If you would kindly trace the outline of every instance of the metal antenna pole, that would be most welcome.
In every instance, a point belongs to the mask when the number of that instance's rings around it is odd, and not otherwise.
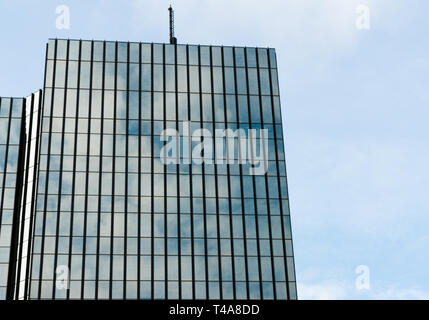
[[[175,44],[177,43],[177,39],[174,36],[174,11],[171,6],[168,8],[169,12],[170,26],[170,44]]]

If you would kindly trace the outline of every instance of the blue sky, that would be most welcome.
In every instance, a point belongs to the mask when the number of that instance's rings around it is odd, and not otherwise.
[[[170,2],[176,9],[176,34],[179,43],[273,47],[277,50],[286,146],[286,154],[299,298],[304,299],[429,299],[429,232],[429,203],[427,193],[429,182],[429,133],[427,122],[429,115],[429,2],[424,0],[363,0],[215,1],[152,1],[144,0],[114,1],[44,1],[0,0],[0,28],[2,44],[0,52],[0,96],[25,96],[42,86],[44,66],[45,44],[50,37],[155,42],[168,42],[168,6]],[[70,30],[56,30],[56,7],[63,4],[70,6]],[[355,23],[357,17],[356,6],[364,4],[370,9],[370,30],[357,30]],[[357,290],[355,268],[364,264],[370,269],[370,289]]]

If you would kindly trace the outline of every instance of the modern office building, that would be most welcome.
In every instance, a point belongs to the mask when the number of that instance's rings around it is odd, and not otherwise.
[[[213,46],[50,39],[47,46],[44,88],[24,99],[1,98],[0,113],[0,299],[297,299],[276,57],[275,49]]]

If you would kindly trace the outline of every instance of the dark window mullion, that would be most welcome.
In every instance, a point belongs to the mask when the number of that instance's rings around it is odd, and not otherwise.
[[[236,280],[235,274],[234,253],[234,241],[233,224],[232,212],[231,189],[231,179],[229,162],[229,158],[231,155],[228,154],[229,150],[228,149],[228,144],[229,142],[227,137],[226,139],[226,151],[227,159],[226,159],[228,190],[228,203],[229,211],[230,233],[231,257],[232,286],[233,294],[233,299],[236,300],[236,288],[235,284]],[[221,50],[222,66],[222,71],[223,91],[224,113],[225,129],[228,129],[227,109],[227,105],[225,77],[225,71],[224,50],[223,46]],[[219,271],[221,274],[222,270]]]
[[[81,298],[84,299],[85,283],[85,276],[86,254],[87,231],[88,209],[89,173],[90,147],[91,141],[91,137],[92,101],[92,97],[93,89],[92,91],[93,73],[93,52],[94,43],[95,42],[91,41],[91,46],[90,77],[89,81],[88,114],[88,120],[87,143],[86,165],[85,190],[84,218],[83,237],[82,265],[81,280]]]
[[[247,299],[249,299],[249,276],[247,258],[248,257],[247,252],[247,240],[246,223],[244,210],[245,206],[244,199],[243,170],[240,163],[241,159],[240,160],[241,150],[241,144],[240,135],[238,135],[238,155],[239,153],[238,159],[240,176],[241,196],[242,218],[243,236],[244,254],[245,258],[244,261],[245,265],[246,291]],[[240,132],[239,111],[239,105],[237,85],[237,72],[236,61],[235,56],[236,58],[236,51],[234,46],[233,49],[233,59],[234,79],[236,106],[237,131]],[[234,261],[235,264],[235,258]]]
[[[99,167],[98,192],[99,190],[98,199],[98,205],[97,228],[97,232],[96,255],[96,263],[95,286],[95,299],[98,300],[99,285],[100,253],[100,240],[101,236],[100,232],[101,220],[101,209],[102,201],[101,203],[102,195],[101,193],[103,180],[102,179],[103,171],[102,172],[103,164],[103,154],[104,118],[104,103],[105,81],[105,74],[106,52],[106,43],[104,40],[103,45],[103,50],[102,71],[101,110],[100,133],[100,148],[99,163]]]
[[[218,182],[218,178],[216,150],[216,136],[217,135],[213,134],[213,161],[215,176],[214,174],[215,186],[216,208],[217,234],[218,256],[218,272],[219,292],[219,296],[221,300],[223,298],[222,287],[222,277],[221,270],[222,272],[221,253],[220,226],[219,207],[219,199]],[[210,46],[210,70],[211,92],[212,114],[212,123],[214,132],[216,132],[215,115],[215,107],[214,90],[213,67],[212,46]]]
[[[154,277],[155,274],[154,269],[154,225],[154,217],[155,219],[154,212],[154,56],[153,58],[154,52],[154,46],[152,42],[151,47],[151,115],[151,139],[150,143],[151,149],[151,231],[152,233],[151,242],[151,298],[154,299],[155,298]]]
[[[112,299],[113,293],[113,257],[114,235],[114,231],[115,197],[115,173],[116,163],[115,159],[116,149],[116,133],[117,111],[117,79],[118,57],[118,42],[115,42],[115,57],[114,61],[115,65],[114,78],[114,102],[113,109],[114,107],[113,126],[113,141],[112,174],[112,178],[111,209],[111,215],[110,252],[110,266],[109,273],[110,271],[109,292],[109,299]]]
[[[139,121],[138,150],[138,210],[137,208],[138,225],[137,254],[138,254],[137,259],[137,299],[141,299],[141,245],[141,196],[142,190],[141,185],[142,167],[141,169],[142,150],[141,146],[142,126],[142,106],[141,102],[142,92],[142,83],[141,79],[142,69],[142,45],[140,42],[139,45],[139,97],[138,95],[139,100],[138,105],[139,109],[139,113],[138,117]]]
[[[189,198],[190,204],[190,214],[191,236],[191,255],[192,287],[192,299],[196,299],[195,290],[195,266],[194,243],[194,218],[193,203],[193,199],[192,176],[193,178],[192,169],[192,163],[191,154],[189,154],[190,159],[189,160],[189,182],[190,194]],[[187,88],[188,90],[187,95],[187,99],[188,111],[187,113],[189,124],[191,124],[191,102],[190,77],[189,79],[190,74],[189,67],[190,69],[189,58],[189,45],[186,45],[187,72]],[[190,134],[190,125],[189,130],[188,134]]]
[[[128,41],[127,46],[127,76],[126,83],[127,81],[126,88],[126,123],[125,158],[125,189],[124,212],[124,256],[123,279],[123,298],[126,299],[127,279],[127,257],[128,259],[127,250],[127,246],[128,238],[127,236],[128,232],[127,228],[128,218],[128,163],[129,159],[128,155],[129,149],[129,73],[130,69],[129,58],[130,44]]]
[[[261,254],[259,232],[259,221],[258,217],[259,217],[257,206],[256,191],[256,180],[254,175],[252,175],[253,199],[255,212],[254,216],[255,220],[256,236],[257,252],[259,268],[258,269],[259,274],[260,290],[260,298],[263,299],[263,290],[262,271]],[[245,63],[246,83],[246,89],[247,93],[246,97],[247,99],[249,127],[248,129],[252,129],[250,101],[249,88],[248,68],[247,61],[247,48],[244,48]],[[253,145],[252,141],[253,137],[248,134],[247,139],[252,138],[250,141],[250,150],[246,150],[250,155],[249,163],[249,167],[252,173],[254,172],[252,161],[256,153],[256,150],[253,150]],[[249,134],[251,131],[249,130]]]
[[[275,272],[275,268],[273,250],[272,228],[271,225],[271,214],[269,198],[269,187],[267,174],[265,173],[264,178],[266,193],[267,210],[268,214],[267,216],[267,220],[269,231],[270,251],[271,259],[271,267],[273,286],[273,295],[274,299],[277,299],[277,293]],[[260,71],[259,60],[258,49],[256,49],[256,62],[258,82],[258,90],[260,111],[261,125],[261,131],[264,127],[264,123],[262,97],[260,81]],[[262,144],[268,143],[268,136],[267,140],[261,139],[260,146],[261,150],[263,150],[265,146]],[[268,159],[264,159],[265,162],[268,167]],[[265,152],[261,151],[264,155],[265,158]],[[268,151],[268,146],[266,146],[266,147]]]
[[[75,126],[74,148],[73,163],[73,167],[72,190],[71,209],[70,232],[70,236],[68,256],[69,256],[68,267],[69,272],[71,271],[72,257],[73,259],[72,250],[73,235],[74,213],[74,208],[76,188],[76,173],[77,155],[76,148],[77,150],[78,134],[79,107],[80,91],[80,73],[81,69],[82,41],[79,41],[79,47],[78,70],[77,80],[76,99],[76,103]],[[70,289],[67,292],[67,299],[70,299]]]
[[[180,152],[180,148],[177,148],[177,153],[176,155],[179,160],[176,166],[176,174],[177,196],[177,228],[178,256],[178,300],[182,299],[182,294],[181,259],[181,215],[180,198],[181,200],[180,191],[180,163],[182,163]],[[175,103],[176,125],[176,132],[179,132],[179,121],[178,98],[178,76],[177,71],[178,73],[177,62],[177,44],[174,44],[174,56],[175,78]],[[176,137],[179,139],[181,137]]]
[[[54,58],[52,78],[53,83],[51,95],[51,102],[50,115],[49,119],[44,118],[44,120],[49,120],[49,136],[48,141],[47,164],[47,169],[46,173],[44,201],[43,216],[42,239],[40,258],[39,275],[38,291],[37,298],[40,299],[42,286],[42,282],[44,253],[44,245],[46,238],[46,233],[45,235],[46,227],[46,221],[48,190],[49,183],[50,163],[50,152],[51,148],[52,128],[53,112],[55,87],[56,69],[56,64],[57,42],[57,38],[55,41]]]
[[[59,232],[60,220],[61,216],[60,214],[61,210],[62,178],[63,167],[64,151],[64,132],[66,116],[67,89],[68,85],[68,70],[69,46],[69,40],[67,40],[66,57],[65,78],[63,110],[62,129],[62,137],[61,139],[62,143],[61,147],[60,166],[60,170],[58,186],[58,197],[56,229],[54,259],[54,267],[53,284],[57,283],[56,282],[56,276],[57,276],[56,272],[58,260],[58,252]],[[52,296],[54,300],[56,296],[56,287],[54,284],[52,287]]]
[[[201,167],[202,165],[202,180],[203,210],[204,232],[204,237],[205,267],[206,299],[209,299],[209,291],[208,270],[208,250],[207,245],[208,241],[207,236],[207,215],[206,204],[205,181],[205,173],[204,152],[204,148],[201,156],[203,157]],[[202,81],[201,77],[202,73],[201,66],[201,48],[202,47],[198,46],[198,65],[199,91],[200,113],[200,128],[204,128],[203,117],[203,102],[202,85]],[[205,137],[200,139],[202,143],[205,139]]]
[[[283,253],[284,259],[284,264],[286,284],[287,297],[289,300],[291,296],[289,286],[289,281],[287,267],[288,269],[287,262],[287,256],[285,244],[285,240],[284,211],[281,195],[280,173],[279,168],[279,159],[277,147],[277,132],[276,127],[274,106],[273,91],[273,86],[271,74],[271,61],[268,48],[267,51],[270,89],[271,111],[273,124],[273,129],[275,144],[276,167],[277,173],[277,183],[279,198],[280,210],[281,220],[282,242]]]
[[[167,201],[167,174],[168,172],[166,163],[164,166],[164,208],[164,254],[165,272],[164,276],[165,292],[165,299],[168,299],[168,250],[167,217],[168,213],[167,206],[168,202]],[[165,44],[163,44],[162,48],[163,59],[162,57],[163,65],[162,63],[163,71],[163,118],[164,130],[167,126],[166,115],[166,71],[165,48]],[[165,156],[167,155],[162,155]]]

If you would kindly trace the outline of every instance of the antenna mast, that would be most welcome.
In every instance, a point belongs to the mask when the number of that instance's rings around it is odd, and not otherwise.
[[[170,28],[170,44],[177,44],[177,40],[174,36],[174,11],[171,6],[168,8],[169,12]]]

